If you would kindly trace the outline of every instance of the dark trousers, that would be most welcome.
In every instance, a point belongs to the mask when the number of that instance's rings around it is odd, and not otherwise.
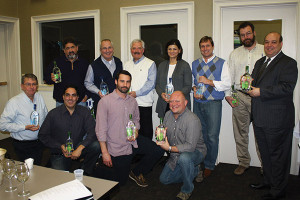
[[[151,140],[152,140],[153,136],[153,131],[152,114],[152,106],[150,107],[143,107],[139,106],[140,118],[140,126],[139,135],[142,135]]]
[[[138,148],[133,148],[132,146],[133,153],[129,155],[119,156],[115,157],[111,156],[113,165],[114,173],[114,180],[120,182],[120,185],[125,185],[128,179],[129,175],[131,162],[133,157],[137,154],[143,155],[143,156],[132,171],[137,176],[141,174],[145,175],[151,171],[151,170],[159,159],[163,156],[164,152],[164,150],[162,149],[153,142],[146,138],[141,135],[139,135],[137,139]]]
[[[33,158],[34,160],[34,164],[39,165],[41,165],[42,152],[43,152],[44,147],[40,141],[39,140],[25,141],[20,141],[13,139],[13,143],[14,149],[18,157],[19,161],[24,162],[25,159],[29,158]]]
[[[291,160],[292,139],[293,133],[293,128],[264,128],[253,125],[255,135],[261,156],[263,165],[264,183],[271,186],[270,192],[274,197],[279,196],[284,194],[288,183],[288,178],[290,170]]]

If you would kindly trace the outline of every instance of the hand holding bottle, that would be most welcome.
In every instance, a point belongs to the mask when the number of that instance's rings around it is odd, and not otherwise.
[[[233,98],[230,96],[226,96],[225,98],[226,100],[232,108],[237,107],[237,104],[233,104],[234,98]]]
[[[165,102],[166,101],[168,104],[170,101],[171,100],[167,98],[167,94],[166,93],[162,93],[161,96]]]
[[[26,130],[36,131],[39,130],[40,126],[38,124],[37,126],[33,125],[26,125],[25,127],[25,131]]]
[[[66,158],[70,158],[72,156],[70,155],[69,154],[69,153],[66,148],[64,144],[63,145],[62,143],[61,148],[63,154]]]

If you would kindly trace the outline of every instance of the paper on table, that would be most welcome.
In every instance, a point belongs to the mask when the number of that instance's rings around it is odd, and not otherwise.
[[[78,199],[86,197],[92,197],[92,193],[79,181],[78,180],[75,180],[68,182],[51,188],[44,191],[38,193],[28,198],[31,200],[54,200],[52,199],[59,200],[71,200]]]

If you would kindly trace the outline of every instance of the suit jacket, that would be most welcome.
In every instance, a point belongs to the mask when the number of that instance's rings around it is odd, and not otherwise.
[[[288,128],[294,126],[295,114],[293,99],[293,92],[297,81],[298,73],[297,64],[295,60],[285,55],[284,53],[280,52],[269,64],[262,74],[259,79],[257,77],[261,67],[267,57],[260,58],[256,63],[253,70],[252,75],[253,80],[252,85],[256,87],[260,88],[260,96],[252,98],[252,118],[255,125],[259,127],[272,128]]]
[[[188,101],[188,107],[190,110],[190,94],[192,87],[192,74],[191,69],[189,65],[186,61],[182,60],[179,60],[176,65],[176,66],[172,75],[172,83],[174,87],[174,91],[182,91]],[[167,105],[167,103],[162,99],[161,94],[165,92],[165,90],[167,83],[167,79],[169,68],[169,60],[166,60],[161,63],[160,64],[158,68],[156,80],[156,84],[155,88],[158,95],[158,99],[156,108],[156,112],[157,112],[159,117],[163,117],[164,116]]]

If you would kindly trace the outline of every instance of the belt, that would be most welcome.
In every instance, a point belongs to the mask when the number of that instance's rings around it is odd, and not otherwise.
[[[14,143],[15,142],[22,143],[34,143],[39,142],[38,138],[37,140],[18,140],[13,138]]]

